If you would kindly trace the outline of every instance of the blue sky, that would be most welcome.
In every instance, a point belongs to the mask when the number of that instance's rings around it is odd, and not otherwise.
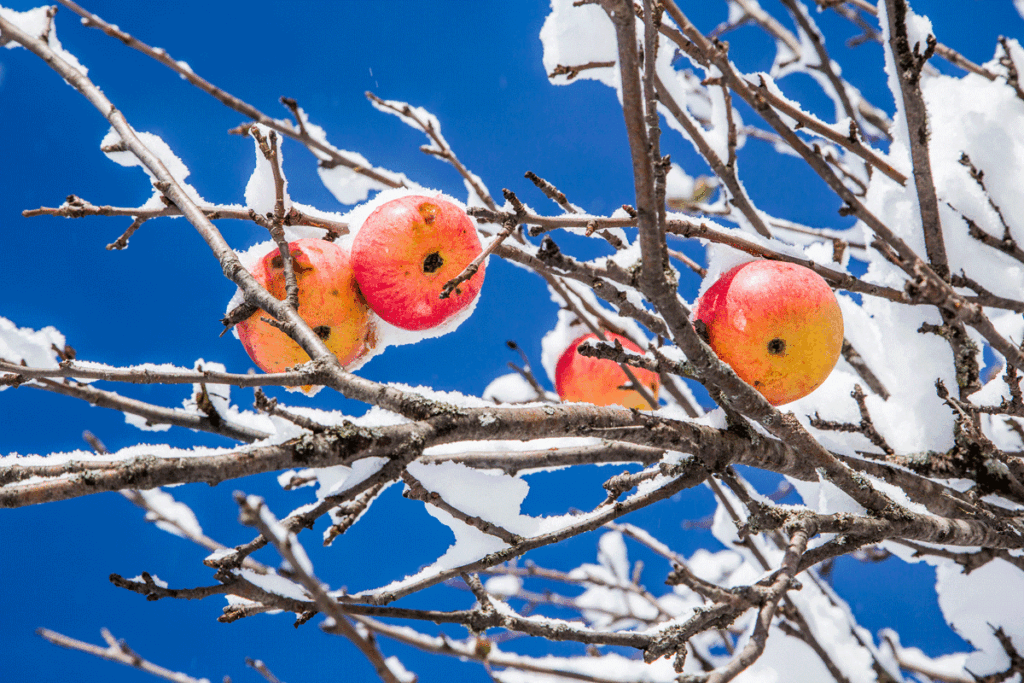
[[[437,116],[458,157],[498,194],[506,186],[542,212],[557,210],[522,175],[528,169],[553,182],[574,202],[597,214],[633,201],[629,156],[615,92],[591,81],[555,88],[544,77],[538,33],[548,10],[545,2],[261,2],[104,0],[85,7],[190,65],[197,73],[274,117],[287,115],[277,98],[293,96],[335,144],[437,189],[464,196],[461,180],[451,168],[419,152],[423,136],[370,106],[363,91],[425,107]],[[195,231],[184,220],[153,220],[135,235],[125,252],[104,250],[131,222],[120,218],[22,218],[22,209],[59,205],[71,192],[96,204],[136,206],[152,193],[143,172],[114,165],[98,149],[108,125],[90,105],[26,50],[0,50],[0,125],[5,133],[0,171],[0,315],[23,327],[56,326],[83,358],[118,365],[157,361],[189,366],[199,357],[242,373],[252,365],[235,338],[218,336],[224,307],[234,290]],[[104,625],[152,660],[198,677],[258,680],[243,664],[245,656],[260,658],[284,681],[374,680],[372,670],[346,642],[320,633],[313,622],[294,630],[287,616],[263,616],[224,626],[215,621],[224,601],[151,603],[111,586],[106,576],[151,571],[175,586],[205,585],[214,581],[200,561],[206,553],[145,523],[140,512],[114,493],[54,505],[0,512],[0,681],[146,680],[145,674],[47,645],[32,632],[41,625],[95,643]],[[137,130],[159,134],[191,169],[190,182],[211,202],[240,202],[254,162],[252,142],[225,132],[245,120],[160,65],[91,29],[63,8],[56,17],[59,37]],[[514,360],[504,341],[516,339],[539,369],[541,336],[554,325],[556,310],[540,279],[492,259],[478,310],[453,335],[389,350],[362,369],[364,377],[478,394]],[[325,580],[338,576],[354,590],[379,585],[430,562],[446,548],[451,536],[393,487],[368,517],[349,532],[342,547],[311,550]],[[43,453],[81,448],[83,430],[93,431],[111,450],[142,441],[226,446],[222,438],[175,429],[162,433],[138,432],[118,414],[25,387],[0,393],[0,453]],[[871,633],[887,625],[901,630],[905,642],[934,655],[964,646],[941,621],[924,568],[891,561],[871,567],[844,560],[836,567],[835,584]],[[848,227],[835,198],[796,161],[771,154],[763,143],[752,141],[739,154],[747,188],[759,205],[774,214],[820,227]],[[979,63],[991,59],[998,34],[1024,37],[1024,24],[1009,0],[933,0],[912,5],[932,19],[938,38]],[[280,515],[304,501],[305,492],[283,494],[270,475],[221,485],[177,487],[172,493],[192,505],[208,534],[231,545],[248,539],[229,494],[235,488],[265,496]],[[595,505],[608,469],[531,477],[530,513],[552,513]],[[716,542],[705,532],[682,529],[681,519],[699,519],[710,511],[710,495],[703,489],[639,514],[637,519],[684,553]],[[849,50],[833,41],[830,46],[849,78],[875,103],[892,112],[877,45]],[[328,210],[345,210],[317,180],[314,158],[299,146],[285,142],[285,166],[293,199]],[[423,682],[488,680],[480,667],[431,657],[385,642],[385,654],[398,654]],[[734,58],[747,70],[768,69],[774,51],[751,29],[731,35]],[[594,561],[597,536],[592,534],[537,555],[537,562]],[[832,106],[809,79],[798,77],[784,82],[786,91],[828,117]],[[666,131],[662,148],[693,175],[705,172],[688,143]],[[227,241],[240,250],[266,238],[254,223],[220,222]],[[442,587],[410,599],[408,606],[470,606],[470,597]],[[123,388],[123,393],[166,405],[180,405],[188,388]],[[682,2],[701,27],[708,30],[726,16],[719,3]],[[322,392],[312,405],[361,413],[363,408]],[[827,13],[818,18],[829,35],[852,36],[842,21]],[[666,568],[651,559],[645,577],[658,587]],[[539,655],[546,644],[521,641],[509,646]],[[252,395],[236,389],[235,401],[247,406]],[[31,3],[6,1],[3,5],[24,11]]]

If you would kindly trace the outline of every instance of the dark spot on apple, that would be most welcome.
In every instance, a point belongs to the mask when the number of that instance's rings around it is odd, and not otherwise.
[[[336,289],[332,289],[330,293],[331,295],[336,297],[339,296],[339,291]]]
[[[759,380],[755,380],[753,387],[754,386],[759,386],[763,383]]]
[[[438,213],[438,206],[430,203],[423,203],[418,206],[418,210],[424,221],[428,225],[433,223]]]
[[[314,333],[322,340],[326,341],[330,336],[331,332],[331,328],[326,325],[321,325],[313,328]]]
[[[455,290],[455,294],[457,295],[461,295],[462,293],[462,291],[460,287],[457,287]]]
[[[426,273],[434,273],[443,266],[444,261],[439,252],[433,252],[424,259],[423,266],[423,271]]]
[[[786,342],[782,339],[778,338],[774,338],[767,343],[768,354],[780,356],[785,354],[786,348]]]
[[[293,272],[297,275],[313,270],[312,266],[308,264],[308,260],[301,250],[296,249],[291,252]],[[272,269],[278,270],[282,270],[284,266],[284,260],[282,255],[279,253],[271,258],[270,264]]]

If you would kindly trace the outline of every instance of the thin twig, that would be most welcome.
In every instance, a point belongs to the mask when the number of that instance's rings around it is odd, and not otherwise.
[[[129,648],[125,640],[116,640],[106,628],[100,630],[107,644],[105,648],[78,640],[48,629],[40,628],[35,633],[49,642],[58,646],[87,653],[100,658],[126,665],[175,683],[204,683],[205,679],[197,679],[183,673],[164,668],[145,659]]]

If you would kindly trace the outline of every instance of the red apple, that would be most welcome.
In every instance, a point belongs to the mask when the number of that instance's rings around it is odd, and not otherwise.
[[[843,318],[836,298],[826,281],[808,268],[787,262],[759,260],[734,267],[708,288],[698,302],[693,318],[706,324],[710,346],[742,379],[759,391],[775,406],[787,403],[807,395],[824,382],[834,367],[841,352],[844,337]]]
[[[484,263],[468,281],[462,283],[444,300],[440,296],[443,286],[462,272],[483,250],[472,221],[460,207],[443,199],[424,196],[406,196],[386,202],[371,213],[355,237],[352,248],[353,266],[360,289],[371,309],[387,322],[407,330],[423,330],[435,327],[452,317],[472,303],[480,291],[484,277]]]
[[[299,291],[299,314],[318,334],[343,366],[351,363],[376,345],[376,338],[368,307],[357,286],[348,253],[340,246],[320,239],[306,238],[290,242],[289,247]],[[252,360],[265,372],[278,372],[309,360],[309,355],[281,330],[262,320],[269,315],[261,310],[236,326],[240,340]],[[274,296],[282,301],[287,296],[283,262],[279,249],[275,249],[262,258],[252,271],[253,277]]]
[[[556,365],[555,376],[556,390],[563,401],[592,403],[601,406],[617,405],[628,408],[647,409],[651,407],[639,392],[632,388],[629,378],[615,361],[584,356],[576,352],[580,343],[599,338],[594,334],[587,334],[573,341],[560,357]],[[638,368],[630,368],[637,379],[648,388],[656,400],[660,381],[657,373]],[[640,354],[645,352],[627,338],[605,331],[606,340],[610,342],[619,341],[625,350]]]

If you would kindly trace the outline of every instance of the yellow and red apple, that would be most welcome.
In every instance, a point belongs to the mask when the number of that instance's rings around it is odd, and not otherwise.
[[[573,341],[563,353],[556,364],[555,377],[556,390],[562,400],[572,402],[588,402],[600,406],[618,405],[626,408],[647,409],[652,408],[644,398],[632,385],[629,379],[617,362],[607,359],[601,359],[580,355],[577,350],[580,344],[592,339],[600,339],[592,333],[580,337]],[[630,368],[637,380],[647,387],[656,400],[660,384],[659,377],[656,373],[638,368]],[[606,342],[619,341],[624,349],[639,354],[645,353],[637,345],[625,337],[605,331]]]
[[[697,303],[693,318],[703,322],[707,328],[709,344],[722,361],[730,365],[737,375],[760,392],[772,405],[781,405],[806,396],[823,383],[839,359],[844,337],[843,318],[835,296],[825,280],[808,268],[787,262],[761,260],[746,263],[732,268],[706,290]]]
[[[319,239],[305,238],[288,243],[298,287],[299,316],[318,334],[342,365],[348,365],[377,345],[371,314],[357,285],[348,253],[341,246]],[[238,335],[245,349],[256,365],[266,372],[278,372],[309,360],[308,354],[280,329],[262,320],[269,316],[261,310],[237,325]],[[253,277],[275,297],[282,300],[287,296],[283,261],[280,250],[276,249],[262,258],[252,270]]]
[[[438,197],[411,195],[388,201],[372,212],[363,223],[353,241],[352,252],[353,268],[361,291],[371,309],[385,321],[406,330],[424,330],[438,326],[470,305],[479,293],[484,277],[484,263],[469,280],[462,283],[445,299],[439,298],[444,285],[457,276],[483,251],[473,222],[459,206]]]

